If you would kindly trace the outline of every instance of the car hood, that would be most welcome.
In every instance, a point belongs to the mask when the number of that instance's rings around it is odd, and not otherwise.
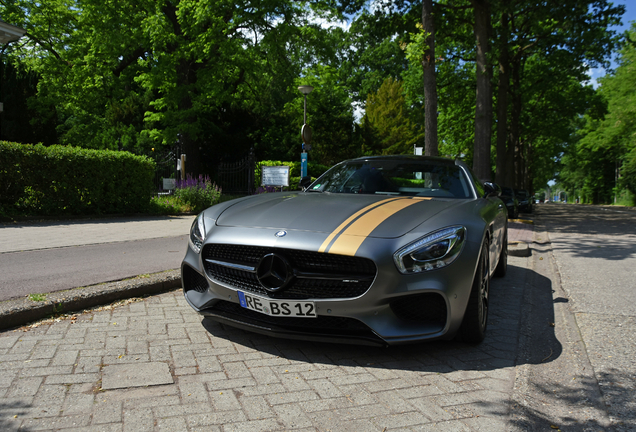
[[[347,230],[347,235],[382,238],[394,238],[402,236],[435,215],[460,204],[466,200],[375,195],[335,194],[311,193],[274,193],[264,194],[240,201],[224,210],[215,221],[218,226],[310,231],[314,232],[333,233]]]

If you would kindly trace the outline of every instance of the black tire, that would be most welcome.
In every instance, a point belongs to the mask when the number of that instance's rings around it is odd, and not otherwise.
[[[463,341],[468,343],[475,344],[481,343],[484,340],[487,326],[490,282],[489,268],[488,239],[485,239],[482,245],[479,262],[472,286],[468,303],[460,329],[460,335]]]
[[[508,236],[506,231],[503,241],[502,248],[497,266],[494,272],[494,276],[499,277],[503,277],[506,275],[507,271],[508,246]]]

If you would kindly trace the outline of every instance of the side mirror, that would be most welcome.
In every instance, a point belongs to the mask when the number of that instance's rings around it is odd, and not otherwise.
[[[500,196],[502,192],[501,187],[495,183],[493,182],[485,182],[484,185],[485,192],[484,194],[484,198],[487,198],[493,196]]]
[[[312,182],[310,176],[305,176],[301,178],[299,184],[303,191],[307,189]]]

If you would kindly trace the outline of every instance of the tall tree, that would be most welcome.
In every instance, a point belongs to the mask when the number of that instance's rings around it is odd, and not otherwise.
[[[636,195],[636,123],[636,90],[634,86],[636,79],[636,49],[633,44],[628,42],[622,48],[615,72],[600,79],[599,93],[607,104],[607,114],[603,117],[598,115],[598,110],[591,112],[585,117],[584,124],[578,131],[578,143],[567,148],[564,160],[564,167],[559,178],[565,186],[588,201],[599,203],[613,201],[621,187],[626,188]],[[632,27],[627,36],[628,41],[636,40],[636,25],[632,23]]]
[[[423,73],[425,125],[425,154],[429,156],[438,156],[438,126],[437,117],[438,113],[437,102],[437,90],[435,64],[436,59],[435,54],[435,27],[433,17],[433,0],[423,0],[422,5],[422,20],[423,30],[425,34],[425,43],[426,47],[422,61]]]
[[[501,13],[500,26],[500,35],[498,41],[498,50],[499,56],[498,60],[497,105],[496,146],[496,174],[495,181],[502,185],[509,184],[506,178],[506,172],[511,162],[507,158],[508,126],[508,109],[510,78],[509,41],[510,33],[509,29],[510,15],[508,8],[509,2],[503,6]]]
[[[566,140],[572,131],[572,116],[584,114],[594,101],[581,95],[592,95],[584,89],[587,78],[585,72],[590,67],[606,64],[610,54],[617,41],[616,34],[607,28],[612,24],[616,24],[624,10],[621,6],[614,6],[606,0],[592,1],[566,0],[560,4],[519,1],[506,2],[497,10],[501,15],[501,25],[498,29],[499,69],[499,84],[505,87],[509,81],[506,75],[510,72],[510,88],[506,94],[499,88],[497,131],[497,180],[507,185],[532,189],[532,171],[536,164],[545,164],[544,159],[553,160],[559,158],[559,152],[543,154],[542,147],[533,144],[553,142],[553,137]],[[510,98],[507,113],[503,109],[505,96]],[[503,151],[504,135],[507,143],[507,151]],[[548,151],[557,150],[551,145],[544,149]],[[549,109],[550,115],[546,115],[545,108]],[[573,99],[566,99],[565,94]]]
[[[209,163],[223,153],[246,151],[254,144],[250,137],[254,130],[264,124],[290,100],[298,96],[290,84],[302,73],[303,66],[331,61],[333,39],[324,35],[330,31],[312,20],[337,16],[332,4],[322,0],[273,0],[253,1],[123,0],[111,3],[98,0],[56,0],[40,3],[24,0],[1,1],[0,13],[28,30],[25,44],[11,54],[22,59],[42,76],[36,101],[56,104],[58,108],[60,141],[76,145],[149,152],[151,147],[172,146],[179,135],[181,150],[188,154],[188,167],[195,172],[209,168]]]
[[[474,29],[476,44],[476,80],[477,84],[476,93],[475,124],[475,143],[473,163],[473,168],[479,179],[486,180],[491,180],[491,164],[490,160],[491,146],[492,111],[492,89],[491,85],[492,71],[492,64],[489,60],[490,48],[490,38],[492,29],[490,4],[488,0],[471,0],[474,10]]]

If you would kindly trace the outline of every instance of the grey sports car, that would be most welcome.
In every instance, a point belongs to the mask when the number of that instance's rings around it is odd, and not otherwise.
[[[419,156],[381,156],[348,160],[336,165],[311,184],[304,178],[304,192],[271,193],[247,197],[212,206],[198,215],[191,228],[188,251],[181,266],[183,290],[188,302],[198,313],[225,324],[272,336],[310,340],[385,345],[409,343],[435,339],[450,339],[458,335],[466,342],[478,343],[483,340],[488,322],[490,275],[504,276],[507,268],[507,218],[505,205],[498,197],[501,189],[493,183],[479,183],[469,168],[461,161]]]

